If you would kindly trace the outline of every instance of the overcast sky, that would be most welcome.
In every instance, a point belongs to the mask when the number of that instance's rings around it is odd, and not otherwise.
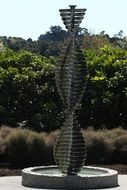
[[[87,28],[96,34],[104,31],[111,36],[118,33],[121,30],[123,30],[125,35],[127,35],[127,0],[53,0],[0,0],[0,36],[12,36],[21,37],[26,39],[31,38],[35,41],[40,35],[45,33],[45,32],[50,30],[50,26],[60,25],[64,30],[64,26],[61,20],[59,13],[59,9],[64,8],[68,8],[68,5],[72,4],[77,5],[77,8],[87,8],[86,14],[81,26]]]

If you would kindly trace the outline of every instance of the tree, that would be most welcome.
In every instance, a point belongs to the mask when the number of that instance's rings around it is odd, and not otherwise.
[[[5,49],[4,45],[1,41],[0,43],[0,52],[3,52]]]
[[[21,38],[13,37],[9,37],[7,40],[8,48],[13,49],[11,50],[17,51],[21,49],[23,49],[24,45],[25,47],[26,42],[27,41]]]
[[[39,35],[41,36],[37,39],[43,41],[44,40],[58,42],[59,41],[63,41],[67,35],[67,32],[64,30],[59,26],[51,26],[50,29],[50,31],[46,32],[46,34]]]
[[[95,50],[99,49],[105,45],[109,45],[110,44],[109,37],[108,35],[104,35],[104,31],[103,31],[98,35],[97,33],[96,35],[94,34],[86,33],[83,38],[83,48],[88,49],[97,49]]]
[[[90,75],[86,92],[83,98],[82,105],[80,120],[83,126],[93,126],[96,128],[106,127],[107,128],[112,128],[120,126],[126,128],[127,128],[127,116],[126,118],[127,112],[127,75],[127,51],[120,48],[109,46],[105,46],[97,51],[96,50],[90,49],[85,51],[85,55],[86,57]]]
[[[0,53],[0,124],[7,124],[15,127],[18,126],[26,128],[27,127],[38,131],[47,130],[51,130],[57,128],[61,119],[59,114],[61,111],[61,107],[59,103],[60,100],[57,94],[56,88],[54,83],[54,73],[55,63],[52,58],[48,59],[44,57],[35,55],[29,52],[25,51],[17,52],[17,53],[10,50],[6,50],[8,51]]]
[[[58,56],[60,49],[61,44],[64,40],[67,35],[67,32],[64,30],[59,26],[51,26],[50,29],[51,30],[45,33],[47,34],[41,34],[38,39],[37,44],[38,42],[38,49],[40,54],[48,57],[51,56],[56,56],[54,57]]]
[[[112,37],[110,39],[110,43],[114,44],[116,47],[119,47],[123,49],[127,49],[127,37],[123,35],[125,34],[124,33],[121,29],[118,33],[119,34],[116,34]]]

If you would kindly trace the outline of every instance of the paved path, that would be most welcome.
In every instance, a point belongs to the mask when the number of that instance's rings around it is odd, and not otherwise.
[[[0,177],[0,190],[39,190],[41,189],[33,188],[23,187],[21,184],[21,176],[11,176],[9,177]],[[100,189],[103,190],[127,190],[127,175],[119,175],[118,177],[119,187],[104,189]]]

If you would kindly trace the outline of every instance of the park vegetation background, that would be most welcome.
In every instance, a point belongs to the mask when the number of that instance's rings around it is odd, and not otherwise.
[[[55,66],[60,52],[60,48],[68,33],[59,26],[51,26],[50,31],[39,36],[38,40],[34,41],[30,38],[26,40],[21,38],[1,36],[0,53],[0,126],[0,163],[8,163],[13,167],[21,167],[37,165],[54,164],[53,153],[53,145],[64,120],[64,109],[56,88],[54,76]],[[85,62],[87,64],[89,75],[86,89],[80,105],[77,111],[79,122],[86,140],[87,150],[87,163],[100,164],[111,164],[118,163],[127,164],[127,40],[122,31],[111,37],[103,31],[99,34],[92,34],[85,28],[80,28],[78,38],[79,43],[82,42],[82,50],[84,54]]]

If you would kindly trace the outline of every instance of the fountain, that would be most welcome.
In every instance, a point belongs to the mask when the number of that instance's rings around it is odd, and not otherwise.
[[[51,189],[86,189],[107,188],[114,187],[118,186],[118,175],[117,171],[109,169],[96,167],[84,166],[86,158],[86,149],[84,136],[82,134],[76,115],[76,110],[77,110],[86,87],[88,73],[84,57],[80,48],[77,38],[79,24],[80,24],[85,14],[86,9],[76,9],[74,5],[70,5],[70,9],[61,9],[60,14],[67,30],[68,30],[68,36],[65,41],[61,50],[61,54],[59,58],[58,62],[56,66],[55,76],[56,84],[58,91],[62,101],[65,108],[65,120],[57,140],[54,147],[54,158],[57,166],[42,166],[22,169],[22,185],[29,187]]]

